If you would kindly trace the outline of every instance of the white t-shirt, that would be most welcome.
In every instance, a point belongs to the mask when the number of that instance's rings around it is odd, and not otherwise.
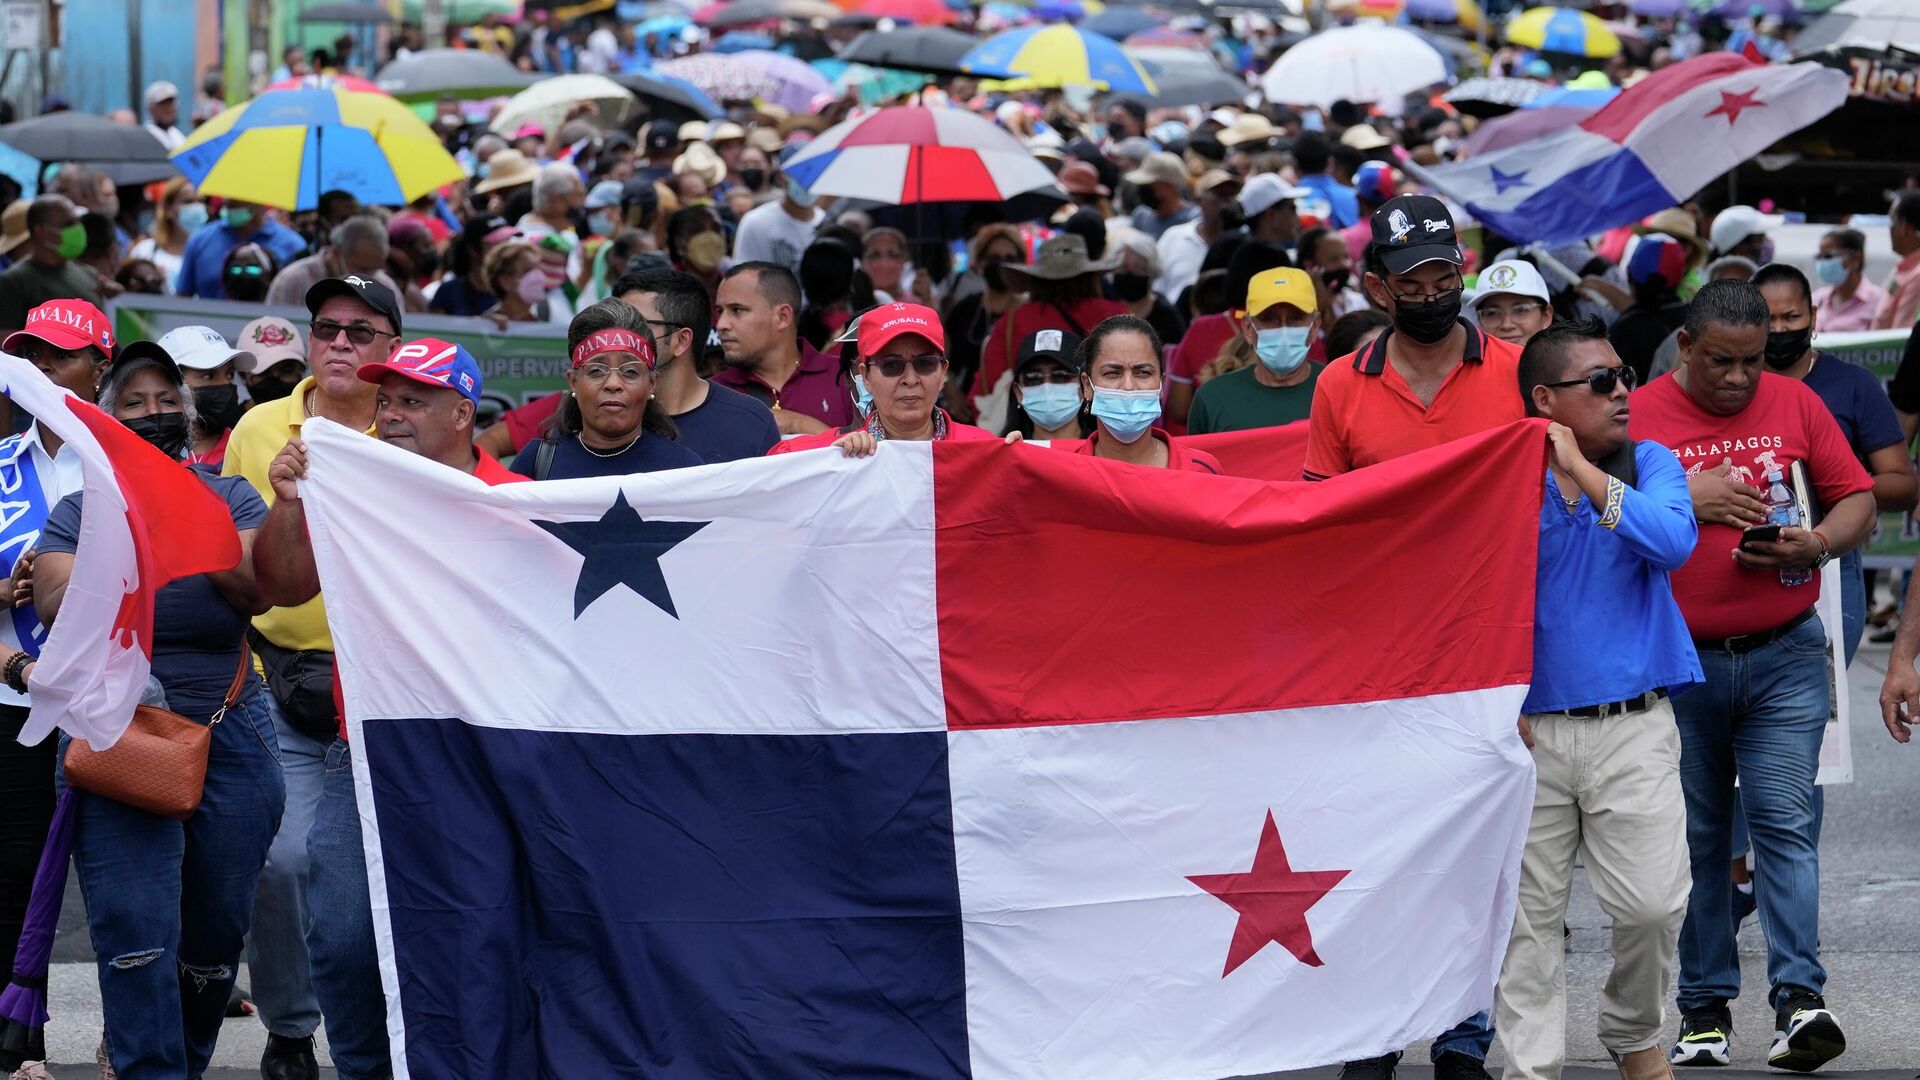
[[[173,290],[173,283],[177,276],[184,260],[182,255],[175,255],[158,246],[157,242],[151,237],[145,237],[136,242],[128,254],[128,259],[145,259],[154,263],[165,274],[165,290],[170,294]]]
[[[807,220],[797,220],[785,209],[785,199],[775,199],[752,209],[742,216],[736,230],[733,258],[734,263],[749,261],[766,261],[784,265],[798,274],[802,253],[813,240],[816,228],[826,217],[825,211],[815,208]]]
[[[1195,283],[1210,246],[1198,233],[1200,222],[1197,217],[1190,221],[1169,227],[1157,242],[1163,272],[1155,284],[1155,291],[1170,302],[1176,302],[1180,292]]]

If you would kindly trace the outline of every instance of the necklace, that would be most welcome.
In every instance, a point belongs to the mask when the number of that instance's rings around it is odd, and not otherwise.
[[[316,414],[314,404],[316,396],[317,388],[310,388],[304,397],[303,405],[306,418],[313,418]]]
[[[579,438],[579,443],[584,450],[593,456],[604,459],[616,457],[630,449],[640,440],[643,432],[636,432],[635,436],[625,445],[617,449],[603,452],[592,447],[586,443],[583,436]]]

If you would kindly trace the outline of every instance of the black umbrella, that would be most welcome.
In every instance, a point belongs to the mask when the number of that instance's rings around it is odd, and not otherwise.
[[[375,3],[332,3],[314,6],[301,12],[298,20],[304,23],[327,22],[385,24],[392,22],[392,16],[382,5]]]
[[[943,76],[965,75],[958,66],[960,60],[979,40],[965,32],[939,27],[900,28],[890,32],[869,31],[854,39],[837,57],[845,62]]]
[[[0,126],[0,141],[43,162],[77,162],[104,173],[117,184],[142,184],[166,179],[178,174],[163,145],[141,126],[115,124],[93,114],[65,111]]]
[[[1150,109],[1163,107],[1208,106],[1242,102],[1252,91],[1244,80],[1213,65],[1201,66],[1160,67],[1149,61],[1143,61],[1153,77],[1157,93],[1151,97],[1135,94],[1115,95],[1136,99]]]
[[[684,80],[667,78],[640,72],[611,76],[615,81],[639,97],[648,107],[649,113],[656,118],[713,120],[725,114],[723,110],[703,92]]]
[[[474,98],[513,94],[531,85],[538,77],[518,70],[504,58],[478,50],[441,48],[418,51],[408,57],[390,62],[376,73],[373,80],[380,90],[401,99],[422,99],[447,95]]]
[[[1081,21],[1079,27],[1084,31],[1101,35],[1120,42],[1133,34],[1166,24],[1165,18],[1140,7],[1113,5]]]

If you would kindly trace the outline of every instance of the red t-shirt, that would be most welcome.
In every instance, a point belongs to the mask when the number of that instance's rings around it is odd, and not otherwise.
[[[1729,417],[1712,413],[1700,406],[1675,377],[1660,377],[1631,395],[1630,433],[1634,438],[1654,441],[1672,450],[1690,475],[1732,460],[1734,478],[1764,489],[1766,468],[1776,465],[1790,484],[1792,463],[1803,462],[1814,492],[1809,502],[1830,508],[1849,495],[1872,490],[1872,480],[1853,453],[1842,430],[1818,395],[1798,380],[1763,372],[1753,398],[1742,411]],[[1741,532],[1728,525],[1701,523],[1695,552],[1687,564],[1671,576],[1673,592],[1694,637],[1712,639],[1766,631],[1784,624],[1813,605],[1819,597],[1819,575],[1803,586],[1783,586],[1776,569],[1752,570],[1741,567],[1732,556]]]
[[[1309,422],[1305,472],[1307,479],[1322,479],[1423,450],[1524,418],[1526,409],[1518,385],[1519,347],[1468,326],[1464,357],[1443,382],[1430,405],[1423,405],[1403,376],[1388,362],[1387,343],[1394,332],[1391,326],[1367,347],[1330,363],[1317,378]]]
[[[1150,435],[1168,447],[1167,469],[1177,471],[1195,471],[1225,476],[1225,470],[1213,455],[1205,451],[1196,449],[1172,437],[1162,428],[1156,427],[1151,430]],[[1083,456],[1095,456],[1096,444],[1102,433],[1097,429],[1088,438],[1073,447],[1069,452]]]
[[[1168,364],[1167,381],[1192,385],[1197,384],[1199,373],[1218,356],[1223,346],[1239,332],[1240,321],[1232,311],[1200,316],[1191,323]]]
[[[488,453],[475,447],[476,461],[472,475],[492,487],[507,483],[528,482],[529,478],[512,472]],[[344,718],[344,706],[337,657],[333,668],[332,691],[339,736],[344,742],[349,738]]]
[[[768,450],[768,456],[829,447],[838,439],[849,432],[846,428],[783,439]],[[982,428],[952,421],[949,416],[947,441],[971,441],[990,440],[1000,438]]]
[[[556,392],[535,399],[505,412],[499,417],[498,422],[506,425],[516,453],[542,434],[550,420],[557,412],[565,394]]]
[[[994,322],[983,345],[980,369],[973,383],[972,396],[978,402],[990,396],[1010,374],[1021,343],[1040,329],[1058,329],[1084,336],[1107,318],[1128,313],[1123,302],[1101,298],[1083,298],[1064,305],[1066,315],[1052,303],[1028,301]]]

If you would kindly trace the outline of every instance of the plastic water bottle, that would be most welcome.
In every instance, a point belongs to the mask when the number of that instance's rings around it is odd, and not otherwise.
[[[1768,523],[1785,527],[1800,527],[1801,523],[1797,505],[1792,493],[1785,484],[1782,472],[1777,468],[1769,468],[1765,474],[1767,484],[1764,501],[1766,506]],[[1803,585],[1812,579],[1813,573],[1811,569],[1803,567],[1790,567],[1779,570],[1781,584],[1789,587]]]

